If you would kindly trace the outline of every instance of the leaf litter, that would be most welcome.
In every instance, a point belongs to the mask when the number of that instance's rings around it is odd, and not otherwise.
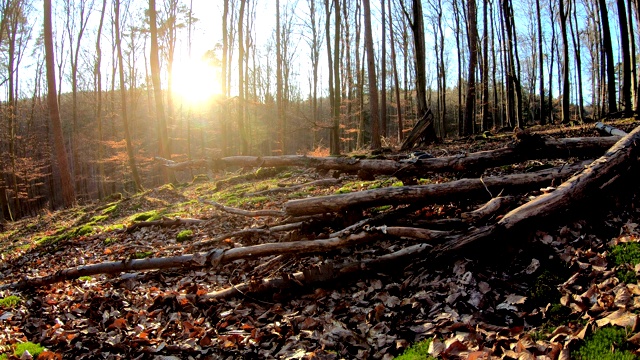
[[[568,217],[564,223],[546,225],[503,242],[432,263],[429,259],[418,259],[383,272],[375,271],[333,280],[331,266],[383,255],[402,245],[401,240],[386,240],[308,257],[274,256],[261,261],[243,260],[207,268],[206,259],[196,258],[205,268],[161,270],[116,275],[98,275],[27,290],[19,294],[23,300],[11,308],[0,308],[0,351],[8,354],[16,343],[29,341],[43,345],[53,353],[67,358],[196,359],[200,358],[363,359],[391,359],[415,342],[431,338],[430,355],[448,359],[565,359],[577,343],[599,326],[620,326],[631,330],[630,342],[639,344],[640,287],[637,283],[623,283],[615,274],[624,266],[612,264],[607,258],[612,244],[639,241],[640,215],[637,193],[610,194],[608,210]],[[176,255],[187,252],[189,244],[179,245],[175,239],[179,230],[192,229],[195,243],[241,229],[272,227],[278,221],[267,217],[248,218],[217,211],[208,205],[189,204],[188,216],[206,221],[202,224],[172,227],[143,227],[132,233],[106,230],[10,253],[5,246],[0,271],[0,282],[6,284],[27,277],[47,275],[68,267],[131,258],[137,253],[150,251],[154,257]],[[151,210],[209,195],[213,188],[200,184],[177,189],[154,190],[120,203],[120,216],[112,221],[121,223],[138,209]],[[320,222],[303,231],[225,239],[220,246],[229,247],[302,238],[320,238],[343,228],[337,223]],[[295,284],[293,273],[309,267],[320,284],[313,287],[294,286],[270,292],[260,292],[259,279],[279,277]],[[413,212],[413,219],[456,217],[463,203],[434,205]],[[40,227],[72,223],[77,215],[68,209],[45,216]],[[206,295],[243,283],[249,284],[252,291],[224,299],[210,299]],[[266,205],[247,204],[244,209],[278,209],[289,197],[285,194],[270,197]],[[313,180],[313,173],[304,171],[287,180],[298,183]],[[329,194],[338,190],[340,185],[312,189],[311,195]],[[0,298],[14,294],[9,290],[2,290]],[[37,236],[23,231],[22,239]],[[634,266],[633,272],[640,276],[640,267]]]

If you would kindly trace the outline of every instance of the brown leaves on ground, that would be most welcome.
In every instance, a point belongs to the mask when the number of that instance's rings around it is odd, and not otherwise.
[[[391,359],[416,341],[432,339],[430,354],[448,359],[567,359],[577,343],[596,328],[609,325],[629,327],[637,334],[630,339],[638,344],[638,314],[640,310],[640,285],[621,283],[607,257],[610,241],[638,241],[639,203],[635,192],[608,196],[618,202],[586,205],[599,210],[567,218],[563,225],[542,225],[516,239],[509,239],[434,264],[427,258],[395,266],[383,273],[368,273],[336,280],[330,279],[315,288],[292,287],[273,293],[248,293],[228,300],[208,301],[205,295],[240,283],[257,284],[260,279],[279,277],[295,283],[291,275],[304,268],[315,268],[317,280],[326,279],[326,265],[372,258],[398,250],[407,243],[386,239],[377,243],[304,258],[286,256],[265,258],[261,261],[237,261],[217,269],[153,271],[112,276],[102,275],[60,283],[19,294],[24,301],[11,308],[0,307],[0,351],[8,354],[16,343],[30,341],[49,348],[48,358],[119,358],[180,359],[195,358]],[[176,241],[178,231],[192,229],[194,243],[239,230],[275,225],[278,220],[264,217],[250,218],[225,213],[193,200],[212,195],[215,183],[183,187],[155,189],[119,203],[119,213],[106,224],[125,223],[135,213],[156,209],[177,212],[176,203],[186,203],[178,210],[205,223],[171,228],[145,227],[129,233],[101,228],[95,234],[65,239],[49,245],[33,246],[12,252],[7,242],[34,240],[41,228],[53,235],[59,226],[79,226],[77,211],[59,212],[11,226],[21,237],[2,235],[3,260],[0,266],[0,283],[9,283],[20,278],[47,275],[68,267],[132,258],[141,253],[163,256],[181,254],[190,246]],[[266,236],[252,235],[226,239],[216,246],[227,247],[321,237],[342,229],[349,220],[339,218],[309,223],[303,229]],[[453,218],[479,204],[446,203],[413,210],[398,220],[419,222]],[[246,203],[243,209],[279,209],[291,194],[279,193],[258,204]],[[446,154],[497,146],[494,141],[481,145],[474,141],[464,148],[460,144],[438,145]],[[286,182],[301,183],[319,178],[314,171],[298,171]],[[334,193],[340,185],[308,189],[308,196]],[[84,208],[87,219],[100,214],[89,207]],[[373,216],[388,210],[378,209],[366,215]],[[520,194],[522,203],[533,194]],[[493,168],[486,173],[497,173],[502,169]],[[3,291],[0,298],[13,294]]]

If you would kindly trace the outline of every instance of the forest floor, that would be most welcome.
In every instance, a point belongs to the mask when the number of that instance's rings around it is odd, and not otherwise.
[[[302,269],[369,259],[401,249],[407,240],[390,238],[329,252],[302,256],[286,255],[234,261],[218,267],[182,268],[87,276],[19,291],[0,289],[0,353],[11,360],[19,343],[30,341],[48,349],[41,358],[168,359],[208,358],[359,359],[391,359],[416,342],[432,338],[430,354],[449,359],[528,358],[566,358],[597,328],[612,325],[627,328],[629,341],[618,345],[639,354],[640,287],[637,282],[640,266],[620,262],[614,257],[622,247],[640,242],[640,195],[637,179],[594,196],[569,213],[537,225],[535,229],[459,254],[449,254],[435,262],[422,258],[375,271],[359,272],[310,286],[300,286],[290,275]],[[258,233],[241,236],[223,236],[244,229],[266,229],[282,223],[282,219],[267,216],[249,217],[223,211],[203,199],[246,210],[281,209],[288,200],[399,185],[399,180],[388,175],[369,182],[344,173],[339,184],[301,188],[296,191],[262,195],[250,195],[285,184],[299,184],[338,174],[319,173],[314,169],[285,168],[238,182],[224,180],[255,170],[239,170],[234,173],[209,173],[209,178],[178,185],[167,185],[112,201],[87,204],[5,224],[0,235],[0,286],[52,274],[64,269],[103,262],[194,253],[196,243],[203,250],[326,237],[354,222],[343,214],[306,223],[301,229],[270,234]],[[385,226],[403,221],[425,222],[459,218],[461,213],[480,207],[485,201],[451,201],[414,208],[398,218],[390,215],[404,206],[386,206],[364,209],[355,220],[387,214]],[[436,156],[500,148],[513,140],[511,136],[459,140],[435,145],[425,150]],[[288,279],[291,286],[272,291],[245,293],[226,298],[214,298],[207,295],[241,283],[276,277]],[[590,126],[535,129],[553,137],[602,136]],[[521,172],[547,164],[545,159],[487,169],[483,175]],[[164,219],[201,219],[198,223],[169,226],[143,226],[131,228],[133,224]],[[418,183],[434,183],[454,180],[470,174],[440,173]],[[519,205],[542,193],[538,190],[515,194]],[[615,125],[629,132],[640,123],[628,120]],[[640,262],[640,248],[628,248],[631,258]]]

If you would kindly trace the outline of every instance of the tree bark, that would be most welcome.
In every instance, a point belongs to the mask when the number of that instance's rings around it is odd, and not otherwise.
[[[365,29],[365,47],[367,58],[367,65],[369,85],[369,95],[371,130],[372,135],[371,150],[381,149],[379,109],[378,96],[378,88],[375,67],[375,59],[373,45],[373,39],[371,23],[371,15],[370,0],[363,0],[364,27]]]
[[[396,107],[398,129],[397,134],[397,139],[399,143],[403,141],[403,112],[401,106],[399,80],[396,57],[395,44],[395,39],[393,25],[393,20],[391,4],[391,0],[387,1],[389,16],[389,26],[391,49],[391,54],[393,71]]]
[[[121,99],[121,114],[123,123],[128,161],[134,183],[135,191],[139,192],[143,191],[139,174],[137,169],[133,147],[130,134],[127,107],[126,85],[124,75],[124,64],[121,47],[120,26],[120,0],[115,0],[114,4],[116,41],[118,61]]]
[[[622,56],[622,85],[620,97],[621,97],[623,109],[623,114],[625,117],[629,117],[633,115],[632,91],[631,72],[631,57],[628,26],[627,19],[627,13],[625,4],[625,0],[617,0],[620,35],[620,45]]]
[[[48,90],[47,99],[54,138],[54,145],[56,156],[61,178],[63,201],[65,207],[71,207],[75,202],[75,193],[68,164],[58,105],[56,89],[55,66],[53,43],[51,0],[44,0],[44,35],[46,62],[47,78]]]
[[[156,0],[149,0],[149,17],[151,38],[150,63],[156,108],[156,116],[158,120],[159,142],[159,152],[162,157],[167,159],[171,159],[171,148],[168,135],[167,122],[163,102],[163,94],[161,85],[160,68],[158,42],[157,17],[156,10]],[[163,179],[167,182],[175,182],[175,175],[169,170],[165,170]]]
[[[549,138],[541,139],[533,135],[532,140],[525,140],[517,145],[500,149],[484,151],[460,155],[423,159],[413,161],[409,160],[401,161],[392,160],[325,157],[314,157],[299,155],[257,157],[253,156],[237,156],[211,160],[196,160],[178,163],[160,158],[155,159],[174,170],[185,170],[191,167],[204,167],[218,170],[233,167],[284,167],[288,166],[311,167],[324,170],[336,170],[348,172],[361,172],[378,175],[393,175],[397,177],[403,177],[427,175],[431,172],[458,172],[465,171],[470,172],[481,171],[489,167],[495,167],[533,159],[548,158],[579,157],[592,157],[601,155],[604,151],[613,145],[618,139],[613,137],[566,138],[557,140]]]
[[[288,201],[284,205],[284,211],[291,216],[297,216],[328,213],[334,213],[350,209],[363,208],[386,205],[399,205],[419,202],[425,204],[433,203],[441,200],[452,201],[457,199],[484,198],[491,198],[492,192],[498,193],[506,189],[511,190],[533,189],[549,185],[582,169],[589,162],[582,162],[568,166],[563,166],[531,173],[509,175],[470,179],[465,179],[439,184],[392,187],[368,190],[351,193],[301,199]]]
[[[605,55],[606,63],[607,90],[608,110],[609,113],[614,113],[618,111],[617,107],[616,96],[615,64],[613,57],[613,49],[611,39],[611,33],[609,25],[608,13],[606,0],[598,0],[598,4],[600,12],[602,31],[602,39],[603,51]]]
[[[417,131],[410,133],[401,145],[401,150],[406,150],[417,146],[416,142],[420,139],[422,143],[428,144],[433,142],[437,139],[434,126],[434,116],[426,101],[426,55],[424,29],[423,10],[421,0],[412,0],[412,17],[405,10],[405,15],[410,24],[413,35],[415,55],[414,53],[416,77],[416,89],[417,115],[418,121],[415,126],[414,130],[419,127],[423,130],[417,135]]]
[[[467,0],[468,10],[467,19],[468,17],[467,25],[468,43],[470,55],[469,62],[467,86],[466,103],[464,117],[464,129],[463,134],[468,136],[475,132],[475,111],[474,113],[476,98],[476,84],[475,80],[476,76],[476,71],[478,59],[478,36],[476,10],[476,0]]]
[[[569,45],[567,33],[567,18],[571,9],[570,0],[559,0],[559,6],[560,22],[563,45],[562,86],[562,123],[567,124],[571,122],[570,111],[570,93],[569,70]],[[565,1],[570,3],[565,6]]]

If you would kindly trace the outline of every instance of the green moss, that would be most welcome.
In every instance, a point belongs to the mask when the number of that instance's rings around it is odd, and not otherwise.
[[[638,282],[638,279],[634,270],[625,269],[621,269],[621,270],[616,271],[616,277],[622,282],[626,284],[633,284]]]
[[[90,234],[94,232],[93,226],[89,225],[84,225],[77,228],[73,231],[73,235],[76,236],[82,236]]]
[[[6,354],[0,354],[0,360],[8,360],[8,355]]]
[[[104,228],[104,231],[107,232],[116,230],[123,229],[126,227],[124,224],[113,224]]]
[[[302,191],[298,191],[296,192],[292,192],[294,193],[287,194],[287,198],[293,199],[297,198],[301,198],[306,196],[310,194],[307,192]]]
[[[26,342],[24,343],[20,343],[16,345],[15,350],[14,352],[16,356],[21,357],[25,351],[28,351],[35,359],[41,353],[46,350],[45,349],[45,348],[38,344],[37,344],[30,342]]]
[[[372,209],[373,212],[383,212],[391,209],[393,207],[390,205],[383,205],[385,206],[380,206]]]
[[[561,283],[562,279],[555,273],[548,270],[545,270],[537,277],[533,287],[530,292],[530,301],[537,306],[544,306],[549,303],[553,304],[557,304],[561,296],[560,292],[557,288],[557,284]]]
[[[400,180],[394,182],[390,185],[394,187],[399,187],[404,186],[403,182]]]
[[[104,215],[107,215],[115,212],[118,208],[118,204],[116,203],[114,204],[109,206],[102,211],[103,216]]]
[[[142,259],[147,258],[153,255],[154,252],[152,251],[148,251],[144,252],[137,252],[132,255],[132,258],[135,259]]]
[[[619,280],[625,283],[636,283],[638,280],[634,270],[629,269],[640,263],[640,243],[635,242],[623,243],[611,247],[608,260],[617,266],[623,267],[615,273]]]
[[[615,265],[619,265],[630,264],[634,266],[640,262],[640,243],[634,242],[628,243],[623,243],[616,245],[612,247],[609,255],[611,260],[613,261]]]
[[[176,239],[178,242],[182,242],[190,240],[193,238],[193,231],[191,230],[182,230],[177,234]]]
[[[161,216],[157,210],[152,210],[150,211],[143,212],[141,213],[135,214],[131,217],[132,221],[152,221],[157,220],[161,218]]]
[[[4,298],[0,299],[0,307],[7,308],[12,308],[14,307],[21,302],[21,298],[17,296],[13,295],[11,295]]]
[[[575,351],[572,354],[572,358],[579,360],[632,360],[637,358],[634,354],[627,350],[628,345],[626,341],[628,335],[626,330],[622,328],[612,327],[605,327],[599,329],[586,338],[585,342]]]
[[[414,344],[405,350],[402,354],[395,358],[397,360],[436,360],[429,355],[428,351],[431,341],[432,340],[428,339]]]
[[[90,222],[94,224],[97,223],[101,222],[107,219],[108,219],[109,216],[107,215],[99,215],[91,218]]]
[[[82,276],[78,278],[79,280],[84,281],[91,281],[92,279],[92,277],[90,276]]]
[[[109,237],[107,238],[103,241],[104,246],[105,245],[110,245],[118,241],[118,239],[116,238]]]

